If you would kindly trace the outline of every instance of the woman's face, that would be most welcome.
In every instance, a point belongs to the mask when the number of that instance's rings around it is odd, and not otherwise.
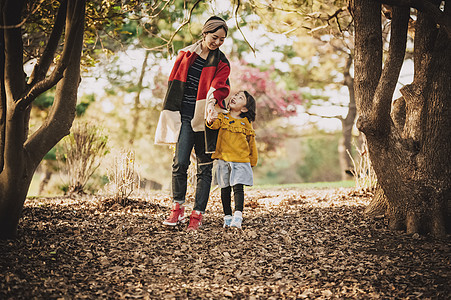
[[[219,48],[224,42],[226,35],[225,29],[221,28],[220,29],[213,33],[207,33],[205,36],[205,37],[204,41],[209,50],[215,50]]]

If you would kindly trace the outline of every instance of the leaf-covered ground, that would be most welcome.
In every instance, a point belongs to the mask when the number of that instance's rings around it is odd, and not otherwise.
[[[213,191],[202,229],[194,233],[186,233],[183,227],[168,229],[161,224],[171,205],[169,194],[160,193],[128,201],[125,206],[96,198],[72,199],[68,198],[32,199],[26,201],[17,241],[0,241],[0,299],[254,299],[333,299],[450,299],[450,237],[441,240],[389,231],[383,220],[368,219],[362,213],[369,198],[353,194],[351,190],[247,190],[243,230],[223,230],[219,193]],[[187,214],[191,210],[192,202],[188,202]]]

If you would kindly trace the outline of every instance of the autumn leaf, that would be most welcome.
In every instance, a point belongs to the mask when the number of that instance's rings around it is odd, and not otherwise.
[[[129,199],[125,206],[100,197],[87,196],[78,199],[62,198],[40,198],[26,200],[18,240],[0,241],[0,299],[54,298],[159,299],[371,299],[447,299],[451,293],[449,282],[450,266],[450,247],[449,238],[442,240],[390,231],[384,218],[368,219],[363,211],[369,200],[369,195],[347,190],[247,189],[245,204],[243,230],[227,230],[222,228],[223,216],[219,191],[212,192],[201,228],[198,232],[187,234],[184,225],[169,229],[161,224],[171,208],[171,196],[162,192],[156,192],[144,198]],[[189,215],[193,202],[185,203]]]

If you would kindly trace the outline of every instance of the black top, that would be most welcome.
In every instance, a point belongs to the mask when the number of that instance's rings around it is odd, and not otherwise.
[[[191,121],[194,115],[194,113],[196,102],[198,87],[203,67],[206,61],[202,58],[199,55],[194,62],[188,70],[187,79],[184,89],[184,91],[181,108],[181,115],[183,120]]]

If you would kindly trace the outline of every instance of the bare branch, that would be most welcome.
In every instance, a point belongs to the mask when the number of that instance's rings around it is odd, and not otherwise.
[[[18,111],[22,111],[26,109],[36,98],[38,96],[53,87],[57,82],[63,78],[64,71],[67,67],[67,63],[61,63],[55,69],[49,77],[38,82],[30,89],[26,95],[17,101],[15,108]]]
[[[188,18],[180,25],[170,38],[167,44],[168,50],[170,53],[170,46],[177,33],[186,25],[190,23],[191,18],[193,11],[197,5],[201,2],[201,0],[197,0],[192,7],[189,12]]]
[[[338,9],[337,10],[334,14],[328,16],[327,20],[329,21],[334,18],[338,19],[339,14],[342,12],[347,11],[347,7],[342,7]]]
[[[238,18],[238,12],[240,5],[240,0],[237,1],[237,6],[235,12],[235,17],[236,25],[238,29],[242,35],[245,41],[250,48],[254,54],[255,55],[256,55],[255,50],[250,44],[246,38],[239,25]]]
[[[449,15],[439,9],[439,7],[428,1],[420,0],[376,0],[382,3],[387,4],[395,6],[403,6],[412,7],[418,10],[426,13],[435,20],[436,23],[443,27],[449,38],[451,38],[451,19]]]
[[[27,22],[28,18],[29,17],[27,17],[22,20],[22,21],[17,24],[11,25],[0,25],[0,29],[9,29],[20,28]],[[32,15],[37,12],[39,8],[40,8],[42,4],[45,0],[41,0],[35,8],[29,15]]]
[[[324,29],[330,26],[328,25],[330,24],[325,24],[314,28],[310,30],[309,34],[313,33],[322,29]]]
[[[72,39],[73,36],[77,36],[79,31],[83,31],[83,27],[72,26],[67,34],[68,39],[67,40],[63,52],[62,57],[58,64],[52,73],[49,77],[38,82],[33,86],[29,90],[25,96],[18,100],[14,110],[21,111],[26,109],[36,98],[38,96],[52,87],[60,80],[63,78],[65,69],[67,68],[70,59],[77,39]],[[82,23],[82,16],[78,15],[75,10],[72,16],[66,16],[75,24]]]
[[[53,59],[53,57],[58,46],[59,41],[61,37],[64,26],[66,16],[67,8],[67,0],[63,0],[60,6],[55,20],[55,24],[46,47],[39,61],[35,66],[29,80],[29,84],[33,85],[37,82],[43,80],[48,71]]]
[[[150,19],[152,19],[159,16],[171,2],[172,1],[165,1],[166,3],[164,5],[156,14],[149,16]],[[158,7],[160,4],[161,3],[157,3],[155,7]],[[152,8],[152,10],[156,10],[156,8]]]
[[[343,117],[340,115],[329,116],[317,114],[309,111],[306,111],[304,112],[310,116],[314,116],[322,118],[331,119],[337,119],[341,121],[342,119],[343,121]]]
[[[305,11],[302,11],[302,8],[291,9],[283,7],[278,7],[274,5],[275,0],[270,2],[272,3],[268,4],[264,4],[259,2],[258,3],[255,1],[251,1],[252,6],[258,9],[267,10],[277,10],[285,12],[295,13],[303,16],[307,14]],[[261,4],[261,6],[257,5],[260,4]]]
[[[69,133],[75,114],[75,108],[77,100],[77,93],[80,76],[80,59],[82,50],[86,0],[72,0],[67,2],[66,28],[65,42],[62,58],[60,63],[66,65],[64,72],[64,76],[56,85],[55,99],[49,115],[41,127],[30,136],[23,145],[28,155],[30,166],[40,161],[45,154],[64,136]]]

